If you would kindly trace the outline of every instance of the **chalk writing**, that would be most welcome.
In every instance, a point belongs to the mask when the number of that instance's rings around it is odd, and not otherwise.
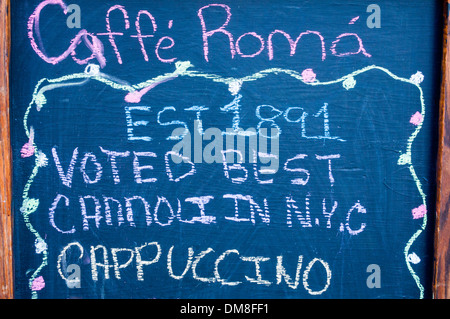
[[[135,267],[135,276],[138,281],[144,281],[154,267],[165,267],[170,278],[177,280],[183,280],[190,272],[193,279],[204,283],[217,284],[225,286],[236,286],[246,283],[257,285],[271,286],[273,284],[280,285],[285,284],[295,291],[299,286],[301,273],[303,272],[302,280],[303,288],[309,295],[322,295],[331,284],[332,272],[328,263],[319,258],[314,258],[304,267],[304,256],[299,254],[296,266],[294,280],[286,270],[283,255],[279,255],[275,258],[266,256],[244,256],[236,249],[230,249],[220,253],[210,247],[197,253],[191,246],[187,250],[186,266],[180,275],[175,275],[173,268],[173,251],[180,249],[172,245],[169,249],[163,248],[159,242],[151,242],[132,248],[109,248],[102,245],[92,246],[87,250],[77,242],[72,242],[63,248],[59,254],[57,266],[60,277],[64,280],[69,279],[62,271],[62,262],[68,253],[76,249],[80,257],[88,251],[91,261],[90,270],[92,281],[98,281],[102,279],[111,280],[122,280],[121,271],[128,268]],[[239,280],[230,281],[222,277],[220,269],[230,255],[238,256],[240,264],[253,263],[253,273],[247,273]],[[323,286],[319,288],[310,288],[309,275],[313,267],[321,267],[326,271],[323,280]],[[214,264],[210,266],[208,277],[199,274],[197,269],[207,255],[213,255],[215,259]],[[263,278],[261,267],[274,267],[276,271],[276,276],[274,281]],[[152,252],[149,260],[142,257],[145,252],[148,257],[148,251]],[[43,278],[39,277],[36,281],[40,282]]]
[[[171,52],[178,41],[170,35],[158,35],[161,30],[156,19],[149,10],[142,9],[137,12],[135,20],[135,35],[131,30],[130,15],[124,5],[112,5],[105,14],[105,26],[106,32],[90,32],[85,29],[80,30],[75,37],[70,40],[70,44],[66,50],[58,56],[52,57],[48,56],[43,45],[43,36],[41,30],[41,16],[44,8],[51,5],[60,7],[65,15],[72,11],[63,0],[45,0],[40,3],[28,19],[28,35],[32,48],[41,59],[50,64],[58,64],[70,56],[77,64],[84,65],[95,59],[101,67],[105,67],[107,62],[104,50],[104,44],[100,38],[106,36],[109,43],[113,50],[117,63],[121,65],[125,63],[116,40],[117,37],[128,37],[136,40],[144,61],[149,62],[150,58],[144,39],[154,39],[154,56],[160,63],[172,63],[180,59]],[[219,34],[225,35],[228,41],[231,60],[237,56],[241,58],[254,58],[260,55],[267,49],[267,56],[269,60],[273,59],[276,52],[274,43],[276,38],[285,39],[289,46],[290,56],[294,56],[298,47],[302,45],[302,40],[310,38],[317,42],[317,49],[323,62],[327,58],[326,41],[321,32],[308,30],[299,32],[298,37],[294,40],[287,32],[277,29],[268,34],[267,39],[255,31],[248,31],[236,37],[227,28],[232,18],[232,9],[226,4],[209,4],[198,9],[197,14],[203,42],[202,48],[205,61],[210,62],[210,45],[210,39]],[[371,57],[364,46],[363,41],[357,33],[340,33],[332,42],[329,48],[332,55],[336,57],[344,57],[361,54],[367,58]],[[213,29],[206,23],[206,16],[210,14],[224,13],[225,17],[223,21],[216,22],[220,27]],[[111,14],[120,12],[123,19],[121,31],[113,31],[111,24]],[[84,59],[77,58],[76,48],[83,43],[92,55]],[[355,40],[354,48],[348,51],[339,47],[340,40],[349,38]],[[142,34],[141,21],[143,17],[151,22],[152,33]],[[253,42],[258,43],[257,48],[245,48],[242,42],[246,43],[250,37]],[[174,21],[170,20],[165,31],[171,31]],[[307,82],[312,79],[310,71],[306,76]]]
[[[33,227],[28,216],[40,207],[39,200],[30,198],[27,194],[40,168],[49,167],[54,170],[62,186],[47,209],[49,223],[55,232],[65,235],[88,232],[94,229],[115,229],[170,228],[180,224],[210,226],[229,223],[257,226],[264,225],[269,230],[280,225],[301,231],[328,229],[358,237],[369,226],[364,219],[371,209],[357,198],[348,206],[337,199],[311,197],[310,181],[319,172],[327,177],[327,187],[333,188],[338,182],[334,173],[343,157],[337,153],[299,153],[292,157],[282,158],[277,154],[251,149],[248,163],[243,161],[245,154],[227,146],[221,153],[222,175],[224,185],[243,184],[253,181],[261,185],[278,184],[278,178],[287,178],[293,186],[300,189],[294,194],[279,194],[282,206],[263,196],[229,191],[224,191],[221,195],[207,193],[183,196],[174,196],[163,192],[150,196],[138,192],[119,197],[113,194],[77,194],[74,179],[89,186],[105,182],[118,188],[131,178],[136,185],[155,184],[164,182],[183,183],[196,176],[200,167],[207,164],[170,149],[163,154],[148,147],[143,151],[99,147],[81,151],[78,146],[63,154],[58,146],[51,147],[50,161],[38,146],[33,128],[27,125],[28,114],[33,106],[39,111],[46,105],[45,92],[72,85],[74,80],[95,80],[127,94],[135,92],[140,98],[164,81],[180,77],[201,77],[230,86],[234,100],[219,110],[233,113],[230,130],[217,132],[216,136],[262,136],[275,141],[283,134],[280,120],[297,125],[298,139],[328,140],[346,144],[345,139],[330,134],[329,104],[325,102],[311,113],[314,118],[323,118],[321,135],[308,135],[309,114],[305,106],[291,106],[284,111],[274,105],[262,104],[255,107],[254,116],[259,122],[256,129],[244,131],[241,127],[242,97],[241,88],[247,81],[255,81],[273,72],[287,74],[307,85],[315,86],[341,83],[346,91],[354,88],[359,74],[375,69],[383,71],[394,79],[420,87],[417,80],[400,78],[385,69],[373,66],[358,70],[335,81],[321,82],[310,71],[299,73],[289,70],[267,70],[239,79],[227,79],[190,70],[188,62],[179,62],[175,72],[132,86],[103,75],[91,64],[84,73],[74,74],[53,80],[43,80],[38,83],[24,121],[29,145],[26,149],[33,149],[36,165],[24,191],[22,213],[29,228],[36,236],[36,254],[43,255],[43,262],[30,279],[30,288],[34,297],[46,286],[40,271],[47,265],[48,247],[46,241]],[[289,274],[284,265],[283,256],[245,256],[236,248],[217,253],[212,247],[199,251],[188,247],[184,269],[175,274],[173,266],[173,246],[164,250],[158,242],[150,242],[134,248],[95,246],[85,249],[77,243],[68,244],[61,252],[60,261],[68,250],[77,247],[81,254],[89,253],[92,280],[97,282],[100,278],[122,280],[122,271],[136,265],[136,280],[145,281],[146,270],[166,260],[167,275],[174,280],[183,280],[191,270],[193,279],[205,283],[236,287],[245,283],[266,286],[285,284],[292,289],[298,289],[301,281],[307,294],[319,295],[325,292],[331,284],[332,272],[328,263],[321,258],[313,258],[304,266],[304,256],[300,254],[294,273]],[[166,136],[165,140],[183,140],[190,135],[186,118],[164,118],[177,107],[163,106],[152,121],[149,117],[154,109],[150,105],[125,105],[126,134],[131,143],[147,143],[152,141],[151,130],[139,136],[134,129],[154,125],[180,127],[178,133]],[[413,219],[423,219],[422,227],[410,240],[405,248],[405,261],[421,292],[423,288],[411,267],[419,258],[409,253],[409,248],[426,224],[426,201],[412,211]],[[421,186],[410,160],[412,142],[419,131],[425,114],[422,100],[422,110],[414,115],[411,120],[416,129],[408,142],[399,165],[408,165],[420,192]],[[232,280],[223,278],[220,270],[233,255],[244,264],[253,264],[253,272]],[[202,112],[212,112],[208,108],[194,105],[183,110],[195,112],[194,134],[205,137],[211,128],[204,128],[201,121]],[[309,272],[317,267],[323,267],[325,276],[321,288],[309,286]],[[262,266],[275,261],[276,278],[263,278]],[[209,272],[204,273],[202,262],[210,255],[215,255],[215,262]],[[282,171],[272,166],[258,167],[270,159],[281,163]],[[218,212],[209,208],[219,202],[229,209]],[[63,216],[69,208],[73,223],[65,221]],[[59,261],[57,266],[61,277],[67,279]],[[237,155],[237,163],[226,158],[230,154]],[[275,134],[267,134],[262,125],[274,130]],[[152,175],[156,171],[163,171],[165,175]],[[148,260],[148,251],[155,254]],[[146,250],[147,260],[141,255]]]
[[[350,113],[350,102],[339,100],[338,93],[355,102],[355,96],[366,96],[373,83],[367,84],[367,77],[383,76],[386,82],[404,85],[418,96],[399,126],[409,135],[393,144],[393,166],[409,175],[416,201],[402,218],[408,221],[412,235],[402,243],[404,268],[423,298],[424,286],[414,267],[422,262],[419,252],[411,247],[427,226],[428,209],[421,179],[416,172],[412,146],[425,121],[425,102],[421,86],[425,78],[422,71],[402,78],[381,65],[356,66],[351,73],[332,70],[324,72],[332,61],[370,63],[376,52],[373,42],[358,26],[364,18],[356,13],[342,17],[343,30],[280,24],[268,26],[242,24],[242,30],[234,25],[248,19],[240,8],[231,5],[202,3],[186,12],[194,23],[188,24],[178,15],[161,15],[157,5],[110,4],[85,16],[85,5],[77,5],[77,16],[83,15],[83,30],[79,18],[70,23],[72,9],[62,0],[43,0],[27,19],[26,33],[32,52],[51,67],[64,68],[72,60],[71,70],[61,69],[64,75],[57,78],[43,78],[37,82],[23,119],[24,136],[17,151],[19,159],[30,166],[18,210],[31,237],[32,265],[27,265],[27,282],[32,298],[43,297],[54,279],[65,287],[119,287],[138,284],[150,290],[164,282],[181,290],[190,285],[202,289],[258,289],[262,295],[276,291],[295,296],[327,296],[342,281],[343,266],[350,244],[364,241],[380,229],[376,200],[363,194],[365,185],[372,183],[372,175],[358,168],[369,164],[358,162],[361,151],[349,127],[365,124]],[[94,88],[97,95],[90,103],[92,108],[103,108],[109,119],[86,116],[87,128],[94,122],[106,127],[94,132],[87,142],[72,132],[61,128],[61,138],[43,142],[48,129],[60,123],[62,117],[44,118],[53,112],[72,112],[72,96]],[[155,74],[134,83],[141,74],[113,76],[110,66],[122,69],[141,59],[143,63],[155,64]],[[208,71],[212,66],[236,61],[256,65],[258,73],[235,72],[228,78],[222,70]],[[292,62],[303,58],[306,51],[317,60],[317,65],[274,67],[281,60]],[[50,28],[64,28],[57,51],[49,50]],[[198,57],[186,56],[184,32],[193,34],[190,53],[197,51]],[[68,108],[53,107],[58,94],[67,94]],[[48,14],[49,8],[68,21],[60,26]],[[328,240],[337,256],[328,255],[320,243]],[[280,93],[281,100],[272,93],[293,87],[298,94]],[[374,148],[380,146],[368,137],[367,144]],[[107,107],[98,101],[108,94]],[[46,196],[40,186],[50,184]],[[84,72],[72,71],[85,64]],[[338,113],[348,112],[347,119]],[[79,107],[80,115],[87,107]]]

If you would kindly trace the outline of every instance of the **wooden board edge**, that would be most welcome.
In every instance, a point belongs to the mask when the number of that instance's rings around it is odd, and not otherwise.
[[[449,276],[450,256],[450,220],[448,216],[450,212],[450,181],[450,165],[446,164],[450,159],[450,64],[449,55],[450,45],[448,29],[449,23],[449,6],[450,0],[443,0],[444,27],[443,34],[443,45],[440,98],[439,107],[439,134],[436,185],[437,183],[436,206],[436,217],[434,247],[434,267],[433,290],[433,298],[438,299],[446,299],[450,298],[450,280]]]
[[[14,296],[12,243],[12,215],[11,211],[12,189],[12,168],[10,134],[9,101],[9,68],[10,46],[10,0],[0,0],[0,80],[0,182],[1,180],[0,189],[0,299],[12,299]]]

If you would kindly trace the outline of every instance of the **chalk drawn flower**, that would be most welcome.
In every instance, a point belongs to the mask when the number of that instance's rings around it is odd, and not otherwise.
[[[421,259],[417,256],[417,254],[413,252],[414,253],[409,254],[407,257],[407,261],[413,263],[413,264],[417,264],[420,263]]]
[[[316,75],[313,70],[314,69],[308,68],[310,69],[306,69],[302,72],[301,76],[304,82],[308,83],[315,82],[316,80]]]
[[[409,153],[404,153],[406,154],[402,154],[399,158],[397,164],[400,165],[404,165],[411,164],[411,157]]]
[[[229,87],[228,89],[232,95],[236,95],[238,94],[240,90],[242,85],[242,81],[240,80],[234,80],[229,83]]]
[[[35,250],[36,254],[40,254],[45,251],[46,251],[48,246],[47,245],[45,241],[43,239],[39,238],[40,239],[36,239],[35,244]]]
[[[42,290],[45,286],[45,282],[43,277],[42,276],[38,276],[40,277],[37,277],[33,280],[31,288],[33,291],[37,291]]]
[[[24,144],[21,150],[21,157],[24,158],[32,156],[35,152],[34,141],[34,131],[33,127],[30,127],[29,134],[29,138],[28,142]]]
[[[85,69],[84,73],[90,76],[96,76],[100,74],[100,66],[95,64],[89,64]]]
[[[142,96],[139,91],[133,91],[129,93],[125,96],[125,101],[129,103],[139,103],[141,99]]]
[[[419,85],[424,79],[424,74],[423,76],[422,72],[418,71],[410,77],[410,82],[411,80],[414,84]]]
[[[355,87],[356,83],[356,79],[355,81],[354,77],[351,76],[347,78],[343,81],[343,87],[347,90],[348,90]]]
[[[421,124],[423,120],[423,117],[421,113],[417,111],[411,118],[410,121],[411,124],[416,125],[416,126]]]
[[[29,157],[35,154],[35,148],[33,144],[34,143],[28,142],[24,144],[21,150],[21,157],[24,158]]]
[[[38,208],[39,204],[39,199],[27,198],[25,199],[24,200],[22,206],[20,209],[21,212],[26,215],[33,213]]]
[[[413,219],[417,219],[422,218],[426,215],[427,211],[427,210],[424,204],[420,205],[420,206],[413,209],[412,212]]]
[[[42,152],[41,151],[37,151],[36,154],[37,158],[36,160],[38,167],[44,167],[48,165],[48,159],[46,155]]]
[[[42,93],[38,93],[36,97],[35,98],[36,107],[39,112],[43,106],[47,103],[47,101],[45,97]]]
[[[188,67],[189,68],[194,66],[189,62],[191,61],[179,61],[175,63],[176,71],[176,73],[181,74],[182,74],[187,71]]]

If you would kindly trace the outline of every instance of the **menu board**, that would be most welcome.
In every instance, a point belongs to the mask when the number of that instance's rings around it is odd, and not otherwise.
[[[206,1],[100,1],[26,0],[11,2],[11,125],[13,156],[15,297],[20,298],[166,298],[426,298],[431,296],[433,223],[442,19],[440,1],[324,1],[227,1],[213,4]]]

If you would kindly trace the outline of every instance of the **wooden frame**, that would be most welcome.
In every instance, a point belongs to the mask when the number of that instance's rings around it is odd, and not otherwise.
[[[12,162],[10,140],[9,109],[9,67],[10,45],[10,27],[9,0],[0,0],[0,67],[1,71],[0,76],[0,182],[1,180],[0,189],[0,298],[5,299],[9,299],[13,298],[13,270],[12,247],[12,214],[11,210],[12,190]]]
[[[450,42],[448,38],[449,12],[449,8],[450,0],[445,0],[443,9],[444,17],[443,47],[442,66],[442,73],[440,101],[439,138],[439,145],[437,169],[437,192],[436,215],[435,246],[434,245],[435,257],[433,291],[433,297],[437,299],[450,299],[450,280],[449,276],[450,252],[450,220],[447,218],[450,213],[450,119],[450,55],[449,57]]]
[[[433,289],[433,299],[450,299],[450,221],[448,217],[450,213],[450,43],[448,39],[449,6],[450,0],[443,0],[444,28],[442,66],[442,79],[440,103],[440,116],[439,145],[437,169],[437,187],[436,224],[434,250],[435,257]],[[14,299],[13,285],[14,281],[14,273],[12,251],[12,230],[13,218],[11,209],[12,195],[12,162],[10,138],[9,99],[9,67],[10,45],[10,0],[0,0],[0,67],[2,71],[0,75],[0,201],[0,299]]]

